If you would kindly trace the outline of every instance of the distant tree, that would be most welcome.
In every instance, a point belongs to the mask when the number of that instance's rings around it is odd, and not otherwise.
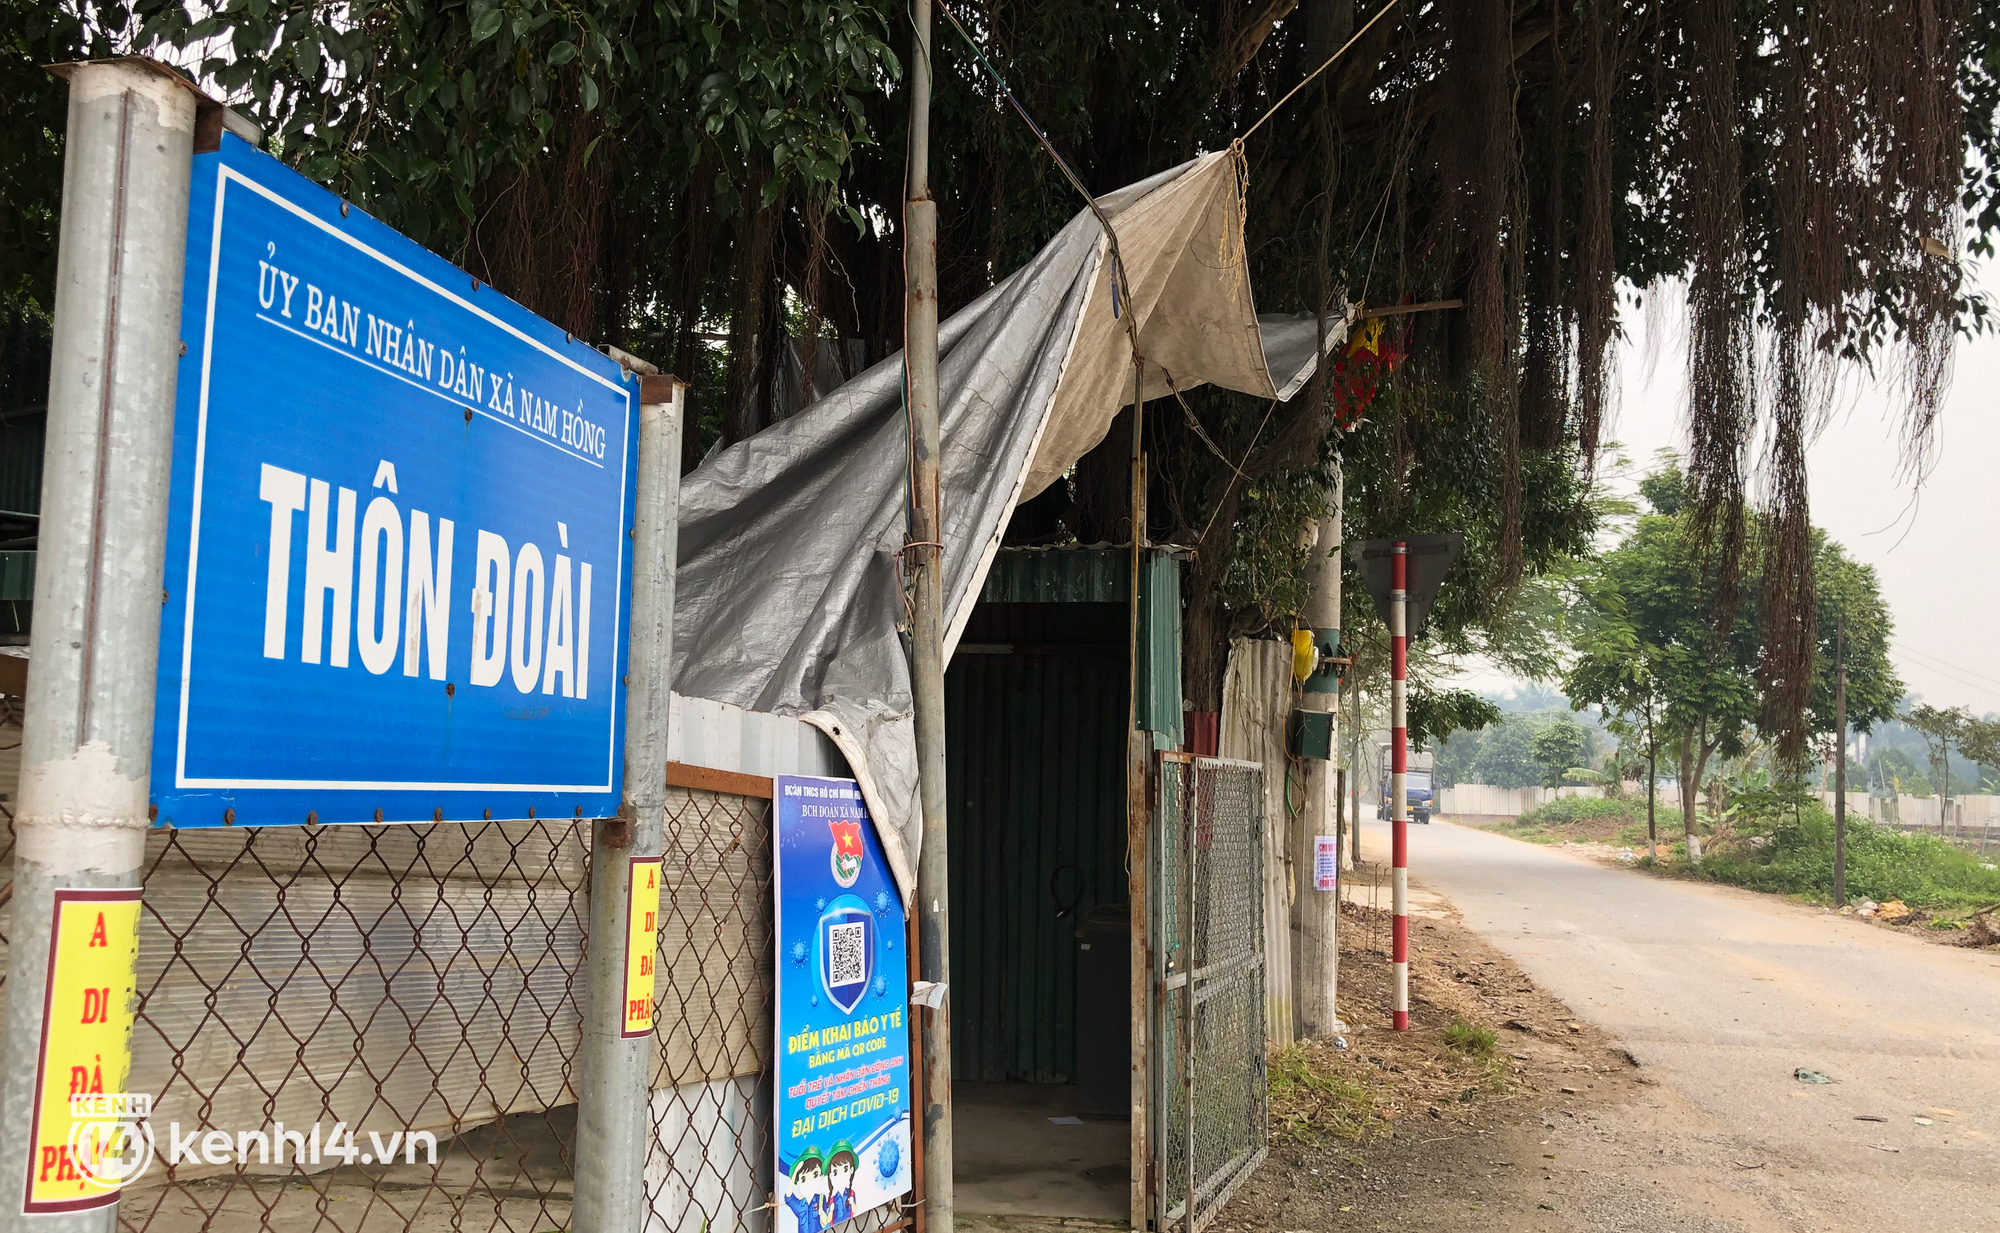
[[[1657,846],[1656,801],[1661,734],[1660,721],[1666,710],[1665,686],[1655,646],[1642,641],[1626,613],[1622,595],[1608,587],[1591,595],[1597,618],[1578,622],[1578,653],[1565,683],[1575,706],[1598,705],[1607,717],[1607,728],[1640,755],[1639,769],[1646,782],[1648,846]]]
[[[2000,769],[2000,717],[1984,718],[1968,716],[1964,722],[1959,739],[1959,747],[1962,755],[1986,770]]]
[[[1586,767],[1595,750],[1592,731],[1567,718],[1559,718],[1534,733],[1530,743],[1531,754],[1541,770],[1543,787],[1560,787],[1570,769]]]
[[[1834,733],[1837,677],[1836,641],[1845,623],[1846,724],[1850,732],[1867,732],[1895,718],[1904,687],[1888,654],[1894,623],[1873,567],[1854,561],[1841,546],[1815,528],[1813,540],[1818,640],[1804,726],[1811,737]]]
[[[1929,796],[1933,786],[1927,773],[1915,759],[1902,749],[1894,747],[1882,747],[1870,757],[1866,772],[1868,781],[1894,796]]]
[[[1704,546],[1685,523],[1684,484],[1677,469],[1668,468],[1646,479],[1644,493],[1657,512],[1642,517],[1622,544],[1603,558],[1599,577],[1585,592],[1586,624],[1590,630],[1567,678],[1570,699],[1621,708],[1629,705],[1638,680],[1657,692],[1661,703],[1653,720],[1677,755],[1685,833],[1690,861],[1700,862],[1700,842],[1695,817],[1695,788],[1703,781],[1711,758],[1738,756],[1759,712],[1758,641],[1751,589],[1739,588],[1734,609],[1723,620],[1715,605],[1715,589],[1706,579]]]
[[[1715,589],[1707,580],[1713,549],[1692,519],[1684,478],[1670,465],[1642,480],[1641,492],[1653,509],[1603,561],[1598,578],[1584,587],[1576,649],[1565,686],[1574,705],[1595,703],[1630,723],[1641,722],[1677,755],[1689,860],[1700,861],[1694,799],[1712,760],[1741,757],[1753,736],[1778,737],[1790,721],[1770,710],[1768,690],[1799,685],[1771,678],[1768,590],[1758,583],[1739,587],[1731,611],[1718,610]],[[1814,529],[1809,543],[1819,584],[1814,593],[1814,636],[1803,682],[1803,725],[1809,737],[1834,729],[1835,635],[1846,628],[1848,727],[1862,732],[1893,716],[1901,690],[1887,651],[1892,622],[1874,573]],[[1763,525],[1752,516],[1751,531]]]
[[[1534,755],[1532,745],[1536,726],[1524,717],[1510,716],[1487,732],[1475,769],[1478,782],[1504,788],[1534,787],[1542,781],[1541,768]]]
[[[1954,746],[1961,746],[1970,716],[1964,707],[1937,708],[1929,704],[1915,704],[1900,718],[1923,736],[1930,756],[1933,784],[1939,794],[1939,826],[1942,831],[1951,792],[1950,756]]]
[[[1473,730],[1459,729],[1437,744],[1434,772],[1439,787],[1450,787],[1462,783],[1476,782],[1475,768],[1484,745],[1486,729]]]

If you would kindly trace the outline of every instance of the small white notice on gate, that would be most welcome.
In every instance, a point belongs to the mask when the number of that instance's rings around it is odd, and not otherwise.
[[[1335,891],[1338,885],[1339,845],[1338,836],[1320,835],[1315,837],[1315,889],[1319,891]]]

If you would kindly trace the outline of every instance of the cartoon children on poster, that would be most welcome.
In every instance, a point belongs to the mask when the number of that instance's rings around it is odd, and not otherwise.
[[[824,1158],[817,1148],[808,1148],[795,1163],[791,1175],[791,1186],[783,1201],[793,1214],[799,1233],[820,1233],[851,1218],[855,1213],[854,1179],[859,1165],[858,1155],[850,1143],[842,1139]]]

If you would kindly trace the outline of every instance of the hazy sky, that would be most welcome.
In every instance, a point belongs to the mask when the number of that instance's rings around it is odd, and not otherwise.
[[[1919,488],[1903,472],[1898,420],[1887,390],[1856,380],[1845,390],[1839,410],[1809,449],[1812,519],[1859,560],[1875,566],[1895,620],[1891,653],[1909,692],[1938,705],[1963,705],[1978,713],[2000,711],[2000,569],[1996,569],[1995,535],[2000,525],[2000,358],[2000,337],[1986,336],[1958,347],[1952,384],[1938,431],[1935,465]],[[1625,312],[1629,341],[1618,357],[1622,404],[1605,438],[1619,441],[1636,464],[1649,462],[1655,448],[1684,446],[1685,360],[1679,304],[1663,301],[1650,312]],[[1479,689],[1506,689],[1509,679],[1490,670],[1468,672],[1465,683]]]

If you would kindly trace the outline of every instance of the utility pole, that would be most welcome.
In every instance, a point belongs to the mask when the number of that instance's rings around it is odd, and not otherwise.
[[[1338,979],[1338,895],[1318,887],[1317,850],[1320,836],[1331,833],[1337,882],[1340,807],[1336,755],[1340,676],[1335,660],[1340,644],[1343,483],[1337,474],[1327,510],[1319,520],[1308,580],[1311,590],[1303,612],[1315,646],[1317,666],[1303,684],[1299,721],[1315,715],[1325,715],[1328,743],[1325,757],[1297,748],[1304,760],[1304,807],[1291,824],[1296,885],[1292,906],[1294,1019],[1297,1037],[1304,1039],[1332,1036],[1337,1030],[1336,998]]]
[[[924,1228],[930,1233],[952,1233],[954,1216],[949,975],[949,915],[940,452],[941,440],[938,382],[937,215],[928,182],[928,141],[932,74],[932,0],[910,0],[913,29],[905,222],[906,327],[905,370],[910,446],[909,538],[905,563],[914,585],[911,664],[922,830],[917,893],[920,979],[945,989],[943,1001],[922,1010]]]
[[[188,202],[199,93],[161,65],[125,58],[62,67],[69,94],[35,605],[15,832],[4,1047],[0,1052],[0,1228],[48,1233],[106,1233],[118,1226],[118,1188],[39,1188],[34,1161],[52,1159],[93,1122],[76,1120],[67,1104],[38,1099],[68,1079],[69,1038],[90,1041],[84,1063],[102,1066],[102,1093],[125,1093],[136,993],[136,952],[150,795],[161,596],[175,411]],[[65,1034],[48,1034],[59,970],[79,967],[72,938],[108,948],[91,978],[108,986],[96,1016],[63,1005]],[[129,1140],[93,1144],[115,1153],[131,1148]],[[85,934],[93,918],[109,942]],[[106,1155],[92,1150],[91,1164],[104,1169]]]
[[[639,889],[641,872],[658,873],[664,843],[681,434],[685,386],[673,377],[646,371],[640,375],[639,464],[632,528],[633,553],[622,799],[617,817],[594,820],[589,875],[589,926],[577,1085],[578,1107],[573,1220],[575,1233],[630,1233],[645,1225],[644,1174],[651,1134],[650,1090],[655,1044],[650,1026],[638,1031],[629,1019],[628,948],[657,946],[657,928],[649,931],[635,917],[657,913],[658,888],[651,890],[652,910],[642,908],[648,893]]]
[[[1844,616],[1837,620],[1836,645],[1836,741],[1834,785],[1835,800],[1834,807],[1835,841],[1833,876],[1833,898],[1835,908],[1845,907],[1846,792],[1845,764],[1847,759],[1846,744],[1844,633]]]

